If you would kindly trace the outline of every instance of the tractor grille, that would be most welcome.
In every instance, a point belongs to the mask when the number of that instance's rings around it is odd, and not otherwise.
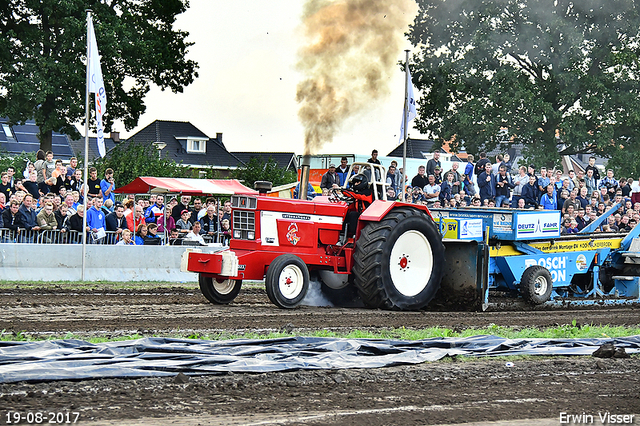
[[[231,199],[232,208],[255,209],[256,209],[257,205],[257,199],[254,197],[245,196],[241,196],[233,195]]]
[[[233,210],[233,238],[238,239],[242,239],[255,240],[255,212],[251,211],[237,210]]]

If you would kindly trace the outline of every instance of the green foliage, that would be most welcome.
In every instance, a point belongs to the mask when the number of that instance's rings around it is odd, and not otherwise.
[[[93,9],[94,26],[108,101],[105,118],[106,133],[116,119],[122,120],[127,130],[132,129],[145,109],[143,101],[152,84],[179,93],[197,77],[197,63],[186,59],[187,50],[192,43],[185,42],[189,33],[173,29],[176,16],[186,11],[188,4],[187,0],[175,0],[160,2],[156,0],[123,0],[119,1],[75,0],[43,0],[37,1],[7,0],[0,9],[0,116],[7,116],[13,124],[34,118],[41,131],[40,138],[42,150],[51,149],[51,131],[61,131],[73,137],[79,136],[74,124],[84,120],[85,109],[87,8]]]
[[[619,147],[608,162],[606,167],[613,169],[616,177],[622,177],[624,176],[636,179],[640,176],[640,161],[638,161],[637,153],[640,148],[634,144],[624,144]]]
[[[620,168],[626,163],[626,156],[640,148],[640,80],[638,51],[640,18],[633,0],[612,0],[607,2],[588,0],[578,2],[570,0],[547,1],[531,0],[418,0],[419,12],[408,34],[411,42],[420,49],[412,73],[415,86],[422,91],[416,127],[422,132],[446,140],[455,135],[453,149],[459,149],[463,142],[468,152],[488,151],[500,146],[503,152],[513,143],[524,143],[526,161],[549,166],[558,164],[561,155],[591,153],[613,158]]]
[[[246,166],[238,169],[234,171],[233,176],[235,178],[244,181],[244,185],[253,188],[254,183],[257,181],[271,181],[274,187],[285,184],[292,183],[297,181],[297,176],[296,172],[280,168],[277,164],[271,157],[264,163],[256,157],[252,157]]]
[[[27,153],[23,152],[20,155],[14,156],[9,155],[6,151],[0,150],[0,172],[6,171],[9,166],[13,166],[16,172],[15,175],[16,178],[22,178],[24,174],[22,174],[25,169],[27,163],[27,159],[31,161],[31,162],[35,162],[35,152],[31,153]]]
[[[191,169],[181,165],[170,159],[164,158],[158,158],[158,151],[151,145],[140,144],[133,141],[132,142],[119,144],[106,155],[106,157],[97,159],[94,163],[94,165],[98,171],[98,176],[104,176],[104,171],[108,168],[114,169],[114,176],[117,186],[124,186],[140,176],[169,177],[191,177]]]

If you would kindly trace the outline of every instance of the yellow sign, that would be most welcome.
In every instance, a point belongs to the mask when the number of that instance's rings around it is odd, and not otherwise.
[[[459,224],[456,219],[442,218],[434,218],[434,221],[439,225],[440,220],[444,221],[444,225],[446,230],[443,239],[458,239],[458,230]]]
[[[545,253],[572,252],[579,251],[590,251],[603,248],[615,249],[620,248],[623,238],[614,238],[610,239],[591,239],[569,240],[539,243],[530,243],[529,245],[534,248],[540,250]],[[491,246],[490,251],[490,257],[500,257],[507,256],[522,255],[522,253],[510,245],[506,244],[501,246]]]

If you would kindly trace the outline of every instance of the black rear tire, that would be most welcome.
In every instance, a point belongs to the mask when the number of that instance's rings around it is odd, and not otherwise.
[[[204,276],[200,273],[199,278],[199,284],[201,291],[207,300],[215,304],[228,304],[236,298],[240,291],[242,284],[242,280],[232,280],[228,279],[224,280]]]
[[[553,289],[553,285],[551,273],[545,267],[538,265],[534,265],[527,268],[524,272],[521,279],[520,286],[523,297],[526,301],[535,305],[543,304],[549,300]]]
[[[309,271],[305,263],[298,257],[292,254],[283,254],[274,259],[268,268],[265,280],[265,287],[270,300],[278,307],[290,309],[298,306],[302,301],[308,292],[310,279]]]
[[[353,270],[355,278],[354,282],[366,306],[373,308],[404,310],[417,310],[426,306],[435,296],[439,288],[444,270],[444,245],[435,224],[424,211],[412,208],[397,208],[388,213],[380,222],[370,222],[363,229],[356,243]]]

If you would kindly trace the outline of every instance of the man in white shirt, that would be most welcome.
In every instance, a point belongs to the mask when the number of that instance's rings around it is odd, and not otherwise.
[[[441,191],[441,187],[435,183],[435,179],[434,175],[428,175],[428,184],[423,188],[424,196],[428,204],[431,205],[436,201],[439,200],[439,196]]]
[[[201,229],[201,225],[199,221],[195,221],[192,228],[186,235],[184,239],[190,241],[198,241],[201,245],[206,245],[205,241],[200,233]]]

